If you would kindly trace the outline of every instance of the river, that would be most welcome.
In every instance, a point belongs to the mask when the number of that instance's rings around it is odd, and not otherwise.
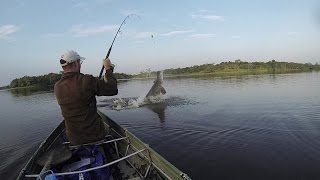
[[[112,97],[98,97],[98,105],[100,110],[125,127],[173,164],[194,179],[316,179],[320,179],[320,72],[307,73],[266,75],[250,75],[223,77],[176,78],[164,79],[163,85],[167,92],[163,103],[146,105],[136,109],[112,110],[110,105],[114,97],[133,98],[145,95],[152,84],[154,80],[132,80],[119,83],[119,95]],[[27,161],[39,145],[62,120],[59,107],[52,92],[24,93],[20,94],[7,91],[0,91],[0,163],[0,179],[14,179]]]

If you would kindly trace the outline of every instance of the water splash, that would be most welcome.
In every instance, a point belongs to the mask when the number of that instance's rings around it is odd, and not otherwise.
[[[197,100],[191,98],[179,96],[173,96],[165,97],[163,95],[154,97],[147,99],[146,100],[145,96],[135,97],[128,97],[118,98],[106,99],[99,101],[99,104],[97,104],[97,107],[103,107],[108,109],[120,111],[121,110],[134,109],[142,107],[152,107],[156,106],[163,105],[170,107],[179,107],[189,105],[195,105],[199,103]]]
[[[138,108],[144,105],[161,103],[162,102],[165,100],[163,96],[164,95],[159,95],[155,96],[150,96],[147,98],[144,96],[140,96],[137,98],[118,98],[112,101],[112,109],[115,110],[131,109]]]

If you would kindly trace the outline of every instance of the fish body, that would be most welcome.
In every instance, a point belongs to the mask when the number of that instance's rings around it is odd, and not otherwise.
[[[166,90],[164,89],[162,85],[163,81],[163,73],[162,71],[158,71],[157,74],[156,80],[155,80],[153,85],[147,94],[146,97],[148,99],[152,97],[156,97],[162,94],[162,95],[166,94]]]

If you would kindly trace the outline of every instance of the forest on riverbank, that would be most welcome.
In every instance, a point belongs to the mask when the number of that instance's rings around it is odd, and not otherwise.
[[[219,64],[215,64],[213,63],[209,64],[197,65],[189,67],[181,68],[176,68],[166,69],[162,72],[167,76],[188,76],[206,74],[210,74],[220,76],[225,74],[229,75],[248,74],[273,74],[288,73],[299,72],[320,71],[320,66],[317,62],[316,64],[306,63],[280,62],[274,60],[266,62],[248,62],[242,61],[238,59],[234,61],[222,62]],[[145,71],[140,73],[134,76],[139,78],[151,76],[156,73],[149,70]]]
[[[16,88],[25,87],[35,87],[33,86],[40,87],[48,87],[52,86],[60,79],[62,74],[60,73],[49,73],[49,74],[38,76],[26,76],[19,78],[17,78],[11,81],[10,85],[2,87],[0,87],[0,89]],[[118,79],[129,79],[133,77],[133,75],[126,74],[122,73],[114,73],[115,77]]]
[[[303,63],[283,62],[279,62],[274,60],[266,62],[247,62],[239,60],[234,60],[236,61],[222,62],[219,64],[209,64],[197,65],[189,67],[165,69],[164,72],[165,76],[186,76],[195,74],[199,75],[204,74],[211,74],[219,76],[219,75],[226,74],[234,75],[241,74],[261,74],[268,73],[272,74],[285,73],[299,72],[318,71],[320,70],[320,64]],[[52,86],[61,78],[61,73],[50,73],[45,75],[39,76],[26,76],[12,80],[10,84],[11,85],[0,87],[0,89],[17,88],[21,87],[40,86],[42,87],[47,86]],[[146,78],[154,76],[155,72],[149,69],[134,75],[122,73],[115,73],[116,79]]]

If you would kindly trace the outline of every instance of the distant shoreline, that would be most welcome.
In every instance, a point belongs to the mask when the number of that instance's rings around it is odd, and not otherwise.
[[[298,73],[319,72],[319,70],[308,71],[304,71],[298,70],[293,69],[286,72],[284,72],[272,73],[266,70],[267,71],[254,71],[256,72],[250,71],[238,71],[220,72],[201,73],[192,73],[174,74],[163,74],[163,77],[166,78],[185,77],[210,76],[220,77],[229,76],[248,75],[270,74],[285,74]],[[157,76],[153,75],[152,76],[144,77],[136,77],[128,79],[118,79],[119,81],[134,80],[155,79],[154,78]]]
[[[320,66],[317,62],[316,64],[306,63],[280,62],[273,60],[266,62],[244,62],[239,59],[234,61],[222,62],[218,64],[213,63],[209,64],[196,65],[188,67],[180,68],[174,68],[162,70],[165,78],[185,77],[216,76],[216,77],[223,76],[253,75],[260,74],[278,74],[297,73],[317,71],[320,71]],[[50,73],[45,75],[39,76],[26,76],[12,80],[10,84],[11,85],[0,87],[0,89],[7,89],[11,90],[23,88],[43,88],[47,86],[51,86],[61,78],[61,73]],[[130,75],[132,74],[119,73],[115,72],[114,74],[116,78],[120,81],[146,79],[154,78],[156,75],[156,71],[151,71],[150,68],[137,74]]]
[[[8,90],[13,90],[18,89],[31,88],[35,88],[37,86],[27,86],[23,87],[17,87],[5,89]]]
[[[33,86],[18,87],[4,89],[0,90],[1,91],[16,90],[23,89],[38,88],[49,88],[53,86],[46,86],[48,87],[42,86],[33,85]]]
[[[319,70],[305,71],[297,69],[290,69],[292,70],[287,70],[283,72],[281,72],[271,73],[271,72],[267,70],[251,71],[242,70],[238,71],[215,72],[205,73],[192,73],[172,74],[164,74],[164,78],[168,78],[187,77],[200,77],[204,76],[219,77],[231,76],[246,75],[250,75],[269,74],[287,74],[294,73],[315,72],[319,72]],[[116,79],[119,81],[140,80],[153,79],[156,77],[156,76],[152,74],[151,76],[141,77],[136,77],[124,79]],[[42,86],[34,85],[33,86],[17,87],[12,88],[2,89],[0,91],[4,91],[15,90],[31,88],[37,88]],[[53,85],[49,85],[48,87],[52,86]]]

